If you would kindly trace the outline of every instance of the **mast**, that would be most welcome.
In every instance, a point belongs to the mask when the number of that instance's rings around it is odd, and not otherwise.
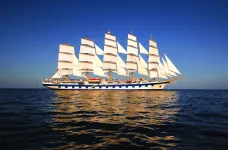
[[[89,79],[90,75],[89,77],[89,72],[93,72],[94,67],[93,64],[95,56],[95,50],[94,43],[93,41],[88,39],[88,35],[86,35],[86,38],[81,38],[81,42],[79,56],[79,61],[80,71],[86,73],[86,78]]]
[[[66,44],[60,44],[59,46],[58,63],[58,67],[57,72],[61,74],[61,76],[65,75],[67,81],[68,79],[68,75],[71,75],[73,72],[73,62],[74,48],[73,46],[69,46],[66,42]]]
[[[149,41],[149,54],[148,61],[149,67],[148,65],[150,76],[150,78],[154,78],[154,81],[158,76],[158,65],[159,55],[158,51],[157,44],[152,38],[152,35]]]
[[[130,34],[128,34],[128,38],[127,53],[127,63],[126,61],[128,73],[131,73],[132,81],[134,81],[134,72],[138,71],[137,70],[137,67],[138,53],[137,39],[136,36],[135,37],[132,33],[132,29]]]
[[[109,79],[112,83],[112,73],[113,71],[117,71],[117,63],[116,65],[117,59],[117,53],[118,55],[117,51],[116,40],[116,36],[115,36],[110,33],[110,28],[108,32],[108,33],[105,34],[105,39],[104,50],[103,67],[104,72],[109,72]]]

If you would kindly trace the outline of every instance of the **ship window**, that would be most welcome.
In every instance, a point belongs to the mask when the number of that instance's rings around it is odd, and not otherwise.
[[[85,87],[88,88],[88,86]]]
[[[148,85],[145,85],[146,88]]]
[[[133,85],[132,87],[134,88],[136,86]]]
[[[141,85],[138,86],[141,87]]]
[[[58,86],[58,88],[61,88],[61,86]]]
[[[115,88],[115,86],[112,87]]]
[[[101,86],[98,87],[101,88]]]
[[[121,86],[118,87],[121,88]]]
[[[71,87],[74,88],[74,86]]]
[[[108,88],[108,86],[105,87]]]
[[[68,86],[65,86],[65,88],[68,88]]]
[[[81,86],[78,87],[81,88]]]
[[[128,88],[128,86],[125,87]]]

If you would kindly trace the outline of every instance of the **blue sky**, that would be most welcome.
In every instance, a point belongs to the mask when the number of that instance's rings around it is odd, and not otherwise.
[[[139,41],[148,49],[148,37],[152,34],[159,47],[160,54],[166,53],[184,76],[184,79],[170,85],[166,88],[211,88],[228,89],[228,83],[228,2],[219,0],[172,0],[149,0],[131,1],[117,0],[113,1],[89,0],[85,1],[79,0],[66,0],[62,1],[58,0],[39,0],[29,1],[6,0],[0,2],[0,88],[11,87],[35,88],[42,87],[37,75],[43,79],[52,76],[55,72],[57,65],[57,59],[58,45],[67,41],[69,44],[75,46],[75,50],[79,51],[80,39],[88,33],[89,38],[93,40],[102,48],[104,43],[104,35],[111,27],[111,33],[117,36],[117,39],[122,46],[126,48],[127,38],[127,34],[132,28]]]

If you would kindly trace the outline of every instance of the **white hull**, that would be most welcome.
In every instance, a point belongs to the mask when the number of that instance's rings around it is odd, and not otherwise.
[[[72,83],[51,83],[43,82],[42,85],[50,89],[59,90],[157,90],[162,89],[165,87],[168,82],[157,82],[139,83],[134,83],[126,84],[128,83],[120,84],[85,84],[81,85]]]

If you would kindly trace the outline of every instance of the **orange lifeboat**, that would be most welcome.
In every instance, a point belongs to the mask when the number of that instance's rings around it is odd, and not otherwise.
[[[100,83],[100,78],[89,78],[88,82],[89,81],[91,83]]]

